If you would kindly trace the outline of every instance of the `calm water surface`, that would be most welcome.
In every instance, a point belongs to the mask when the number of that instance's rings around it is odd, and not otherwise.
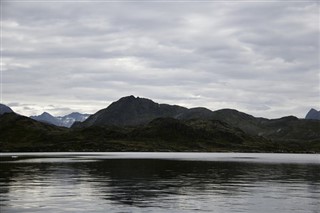
[[[213,212],[221,213],[228,212],[286,212],[309,212],[316,213],[320,212],[320,155],[265,154],[213,153],[56,153],[2,154],[0,156],[0,212],[44,212],[48,213],[69,212]]]

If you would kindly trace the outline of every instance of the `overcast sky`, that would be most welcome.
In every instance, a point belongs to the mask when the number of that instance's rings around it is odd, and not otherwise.
[[[104,1],[19,1],[2,1],[2,102],[17,112],[26,115],[38,114],[46,111],[54,115],[62,115],[75,111],[93,113],[123,96],[132,95],[149,98],[160,103],[176,104],[188,107],[202,106],[214,110],[225,108],[233,108],[257,116],[273,118],[289,115],[304,117],[310,108],[320,109],[319,8],[318,1],[205,1],[160,1],[152,2],[134,1],[110,2]]]

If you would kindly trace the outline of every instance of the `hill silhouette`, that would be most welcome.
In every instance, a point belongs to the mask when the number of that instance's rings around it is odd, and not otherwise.
[[[257,118],[251,115],[232,109],[225,109],[214,111],[204,108],[195,108],[189,109],[181,106],[156,103],[148,99],[128,96],[122,98],[94,114],[82,123],[76,123],[71,129],[56,126],[36,121],[29,118],[12,113],[6,113],[0,116],[0,151],[7,151],[230,151],[253,152],[320,152],[320,120],[299,119],[293,116],[289,116],[277,119]]]

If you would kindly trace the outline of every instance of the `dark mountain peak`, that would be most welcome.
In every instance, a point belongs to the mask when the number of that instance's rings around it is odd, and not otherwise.
[[[56,119],[54,116],[47,112],[43,112],[41,115],[35,116],[30,116],[31,118],[39,121],[54,120]]]
[[[127,96],[119,99],[119,100],[114,102],[104,110],[108,110],[114,113],[119,114],[128,113],[136,115],[141,114],[143,114],[151,110],[151,111],[155,110],[159,108],[159,104],[156,103],[151,100],[144,98],[134,97],[132,94],[131,96]]]
[[[0,103],[0,115],[7,113],[12,113],[13,111],[11,108],[5,105]]]
[[[119,100],[112,103],[109,107],[114,107],[114,106],[118,107],[123,105],[127,106],[130,105],[138,107],[141,107],[142,105],[149,106],[157,106],[157,108],[159,104],[156,103],[149,99],[144,98],[136,97],[132,95],[130,96],[128,96],[120,98]]]
[[[320,111],[318,111],[313,108],[311,108],[307,114],[305,118],[306,119],[311,119],[320,120]]]
[[[53,116],[49,113],[48,112],[44,112],[39,116],[43,116],[44,118],[44,116],[49,117],[55,117]]]
[[[139,99],[139,97],[136,97],[132,95],[128,96],[126,96],[119,99],[118,101],[133,101],[137,99]]]
[[[178,114],[183,112],[187,110],[187,108],[172,105],[164,104],[159,104],[149,99],[132,96],[123,97],[109,105],[108,107],[99,111],[90,117],[83,123],[83,127],[92,126],[103,126],[107,125],[124,126],[133,126],[135,125],[146,124],[156,118],[163,117],[174,117]],[[79,124],[76,125],[79,126]]]
[[[41,115],[35,116],[30,116],[30,118],[35,120],[38,121],[45,123],[52,124],[58,126],[59,126],[59,120],[55,117],[51,115],[51,114],[47,112],[43,112]]]

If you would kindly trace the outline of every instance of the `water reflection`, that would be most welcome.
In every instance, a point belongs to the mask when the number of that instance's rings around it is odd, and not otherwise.
[[[154,160],[145,160],[141,159],[129,160],[101,160],[93,161],[65,162],[61,162],[31,163],[2,163],[0,169],[0,194],[0,202],[3,209],[8,212],[27,210],[53,212],[63,209],[70,212],[93,212],[103,212],[106,208],[114,212],[126,209],[134,212],[133,208],[167,212],[176,210],[176,212],[201,210],[211,212],[228,212],[232,211],[243,212],[270,211],[293,212],[315,212],[320,209],[319,203],[320,197],[320,181],[319,164],[275,164],[223,162]]]

